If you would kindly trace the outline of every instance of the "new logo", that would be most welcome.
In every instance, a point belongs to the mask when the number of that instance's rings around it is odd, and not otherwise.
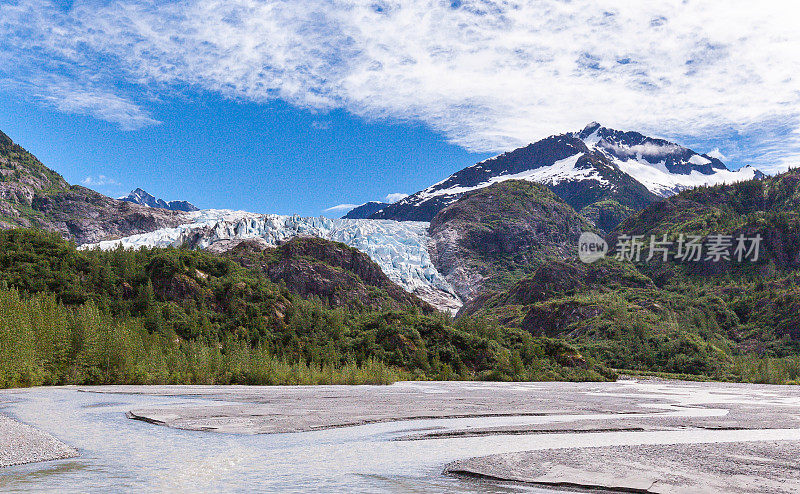
[[[591,264],[603,258],[608,251],[608,244],[604,239],[595,233],[587,232],[583,232],[579,238],[578,247],[578,254],[581,261],[587,264]]]

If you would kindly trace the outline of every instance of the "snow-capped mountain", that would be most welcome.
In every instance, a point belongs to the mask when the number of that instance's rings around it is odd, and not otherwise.
[[[722,161],[706,154],[698,154],[692,150],[666,140],[647,137],[637,132],[623,132],[604,127],[594,121],[581,131],[573,134],[584,142],[588,147],[605,155],[622,171],[631,176],[644,185],[652,192],[663,197],[671,196],[685,189],[703,185],[723,184],[764,177],[763,173],[749,166],[733,171],[729,170]]]
[[[121,246],[128,248],[181,246],[225,251],[243,239],[257,239],[265,246],[275,246],[281,241],[298,236],[316,237],[343,243],[369,255],[393,282],[441,310],[457,311],[462,303],[451,286],[433,265],[427,250],[429,223],[368,220],[313,218],[295,216],[267,215],[239,211],[219,210],[202,210],[190,214],[191,222],[174,228],[166,228],[143,234],[81,246],[82,249],[100,248],[111,249]]]
[[[539,182],[546,185],[577,210],[604,199],[613,199],[623,205],[638,210],[657,200],[674,194],[686,188],[719,183],[727,183],[761,177],[762,173],[748,166],[732,172],[719,160],[664,140],[650,138],[635,132],[623,132],[603,127],[597,123],[591,123],[580,131],[550,137],[516,150],[499,155],[456,172],[448,178],[394,204],[387,205],[368,217],[378,219],[429,221],[442,209],[467,192],[489,186],[494,183],[515,179]]]
[[[198,211],[198,208],[186,201],[164,201],[163,199],[157,198],[140,188],[137,188],[131,192],[126,196],[118,198],[121,200],[155,208],[165,209],[175,211],[180,211],[189,212]]]

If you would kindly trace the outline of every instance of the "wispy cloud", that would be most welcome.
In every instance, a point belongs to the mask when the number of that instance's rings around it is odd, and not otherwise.
[[[130,83],[115,76],[118,69],[112,60],[105,60],[104,55],[92,49],[82,48],[80,40],[68,38],[73,35],[84,34],[87,27],[79,20],[55,6],[52,2],[23,0],[0,4],[0,90],[11,91],[24,98],[39,101],[66,113],[85,115],[117,124],[124,130],[135,130],[160,123],[126,93],[140,91],[141,87],[125,91],[121,87]]]
[[[122,130],[137,130],[160,122],[154,119],[139,106],[124,98],[105,90],[93,88],[82,88],[70,83],[52,83],[45,86],[45,91],[38,95],[41,100],[51,104],[63,112],[91,116],[99,119],[118,124]]]
[[[81,184],[87,187],[110,187],[108,186],[118,187],[122,185],[121,183],[114,179],[103,175],[96,176],[88,176],[81,180]]]
[[[324,213],[325,212],[344,213],[349,211],[358,206],[357,204],[341,204],[324,209]]]
[[[401,193],[389,193],[385,198],[385,202],[390,203],[394,203],[399,201],[409,196],[407,195],[409,194]]]
[[[46,87],[41,96],[66,111],[82,112],[132,128],[155,121],[127,95],[136,86],[142,93],[181,90],[188,86],[258,103],[279,98],[300,107],[321,110],[341,108],[368,119],[419,120],[444,134],[449,140],[471,150],[502,151],[557,132],[577,129],[593,119],[612,127],[639,130],[668,137],[685,136],[698,142],[734,129],[754,144],[743,158],[767,153],[776,142],[767,135],[759,137],[759,124],[777,119],[792,123],[780,138],[783,150],[771,155],[774,164],[796,158],[800,150],[800,92],[796,81],[800,68],[800,34],[795,21],[800,8],[791,2],[775,1],[625,0],[611,4],[594,0],[557,1],[431,0],[307,0],[299,3],[274,0],[192,0],[157,2],[76,0],[67,13],[42,0],[20,0],[0,6],[0,57],[18,64],[0,63],[0,78],[24,82],[52,74],[71,78],[79,89],[120,98],[87,97],[70,104],[73,94]]]

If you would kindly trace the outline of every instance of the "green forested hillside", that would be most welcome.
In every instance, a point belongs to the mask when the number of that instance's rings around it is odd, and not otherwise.
[[[506,327],[527,330],[530,334],[558,338],[578,347],[580,351],[613,368],[645,372],[665,372],[718,378],[786,383],[800,378],[800,291],[798,287],[800,263],[800,172],[792,171],[774,177],[729,185],[696,188],[652,205],[624,221],[608,238],[612,254],[602,261],[588,266],[570,254],[559,262],[542,263],[509,285],[477,297],[461,311]],[[757,262],[738,262],[734,256],[717,261],[704,257],[696,262],[647,259],[647,249],[640,261],[616,260],[614,248],[619,235],[642,235],[647,243],[651,235],[676,239],[681,235],[706,237],[713,234],[764,238]]]
[[[525,331],[487,325],[471,319],[457,320],[409,304],[398,310],[375,310],[371,308],[331,308],[327,302],[314,297],[303,297],[232,260],[201,251],[175,249],[80,251],[56,235],[30,230],[0,231],[0,384],[6,386],[76,383],[241,383],[264,384],[342,382],[349,383],[386,382],[400,378],[475,379],[601,379],[609,374],[580,355],[572,346],[549,338],[535,337]]]

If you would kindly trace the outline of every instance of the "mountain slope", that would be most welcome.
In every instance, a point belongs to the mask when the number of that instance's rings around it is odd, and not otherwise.
[[[457,200],[462,194],[508,180],[524,180],[545,184],[577,210],[603,199],[613,199],[626,206],[639,209],[658,199],[643,186],[621,171],[602,154],[591,151],[581,139],[570,134],[550,137],[524,147],[479,163],[457,172],[446,179],[383,209],[371,218],[429,221],[442,209]]]
[[[331,307],[347,307],[351,309],[393,310],[414,308],[433,313],[433,307],[403,289],[391,281],[376,263],[364,253],[340,243],[318,238],[296,237],[275,247],[265,247],[259,242],[252,240],[243,241],[222,255],[278,283],[282,281],[290,291],[305,297],[319,297]]]
[[[207,251],[182,249],[147,249],[136,251],[80,251],[57,235],[31,230],[0,231],[0,334],[0,386],[55,384],[159,384],[176,383],[209,384],[388,383],[395,379],[492,379],[496,380],[603,379],[594,369],[608,373],[580,358],[570,346],[517,331],[481,332],[470,323],[452,321],[407,305],[390,310],[342,306],[331,309],[314,296],[304,297],[263,275],[259,267],[248,269],[231,260]],[[390,290],[371,262],[333,243],[293,241],[285,252],[270,251],[293,261],[321,258],[341,261],[342,270]],[[350,370],[338,376],[335,369]]]
[[[721,376],[740,371],[730,363],[757,361],[759,357],[795,359],[800,345],[800,171],[793,170],[774,177],[685,190],[628,217],[608,238],[612,255],[618,235],[641,235],[645,246],[639,261],[617,260],[613,255],[588,266],[569,256],[532,266],[532,271],[508,270],[510,283],[490,286],[463,306],[458,317],[479,317],[496,324],[563,339],[611,367]],[[666,263],[658,257],[647,260],[650,235],[676,242],[680,236],[702,236],[704,245],[715,234],[763,238],[757,261],[738,261],[734,252],[736,241],[726,251],[730,259],[710,259],[706,248],[698,261],[676,261],[674,248]],[[778,383],[781,378],[761,377]]]
[[[149,208],[109,198],[84,187],[69,185],[60,175],[46,167],[34,156],[16,144],[7,136],[0,131],[0,228],[31,227],[57,232],[79,243],[92,242],[149,231],[167,226],[173,226],[187,221],[182,213]]]
[[[390,204],[377,201],[370,201],[354,208],[342,217],[344,219],[366,219]]]
[[[771,177],[732,184],[698,188],[686,191],[651,206],[622,222],[609,237],[609,244],[613,248],[619,234],[640,235],[648,240],[652,234],[658,237],[667,235],[669,239],[677,239],[679,235],[696,235],[704,238],[713,235],[745,236],[749,238],[761,235],[758,262],[737,262],[735,252],[737,243],[733,242],[726,251],[731,259],[709,260],[704,258],[697,262],[683,264],[671,262],[664,266],[643,265],[644,270],[667,269],[670,274],[678,270],[705,276],[727,273],[756,273],[762,276],[769,276],[777,270],[782,271],[800,269],[800,170],[791,170],[785,173]]]
[[[137,188],[129,193],[128,196],[118,198],[121,200],[134,203],[154,208],[166,209],[166,210],[190,212],[199,210],[199,209],[187,201],[170,201],[168,202],[153,196],[140,188]]]
[[[369,217],[383,219],[429,221],[442,209],[456,200],[464,193],[507,180],[524,180],[543,183],[578,211],[599,201],[612,200],[627,208],[639,210],[656,201],[686,188],[722,182],[727,183],[764,176],[759,171],[747,167],[735,172],[728,170],[721,161],[664,140],[650,138],[634,132],[620,132],[592,123],[581,131],[554,136],[462,169],[444,180],[391,205],[387,205]]]
[[[667,197],[687,189],[699,186],[738,182],[755,178],[763,178],[764,174],[748,166],[732,172],[717,158],[704,154],[699,154],[692,150],[666,140],[647,137],[637,132],[625,132],[607,128],[594,121],[581,131],[571,134],[580,139],[589,147],[599,152],[608,158],[622,171],[628,174],[659,196]]]
[[[516,180],[510,180],[466,193],[459,199],[439,212],[431,223],[429,249],[431,258],[438,271],[446,278],[463,300],[470,300],[489,287],[503,285],[509,276],[516,272],[524,272],[547,260],[573,257],[577,255],[577,243],[581,232],[591,230],[591,226],[567,204],[550,190],[540,184]]]

